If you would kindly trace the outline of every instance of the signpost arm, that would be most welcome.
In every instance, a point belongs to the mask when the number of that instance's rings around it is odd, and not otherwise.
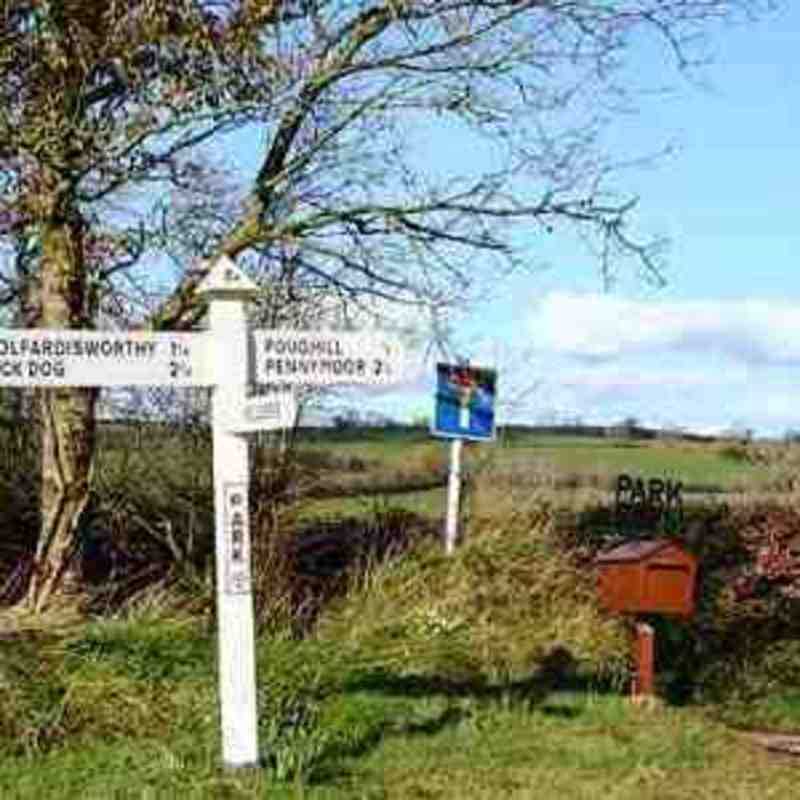
[[[445,535],[445,550],[448,555],[452,554],[454,550],[456,537],[460,494],[460,484],[461,454],[463,439],[456,438],[451,441],[450,452],[450,463],[448,487],[448,496]]]
[[[208,276],[202,288],[209,298],[210,345],[214,350],[212,357],[216,372],[212,398],[212,423],[217,605],[218,613],[219,685],[224,766],[231,768],[256,767],[258,762],[254,614],[250,567],[250,551],[248,509],[249,464],[247,439],[228,431],[226,409],[241,406],[248,380],[248,336],[244,303],[256,289],[228,259],[221,259]]]

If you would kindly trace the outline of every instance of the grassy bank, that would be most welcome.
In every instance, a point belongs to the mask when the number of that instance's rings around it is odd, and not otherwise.
[[[85,617],[26,634],[22,620],[0,626],[0,796],[30,798],[182,797],[355,798],[787,798],[796,796],[797,767],[746,742],[733,728],[761,728],[800,732],[800,660],[791,610],[757,598],[748,605],[733,601],[722,580],[726,557],[742,557],[734,534],[752,525],[744,516],[725,528],[703,522],[696,545],[705,565],[702,602],[695,622],[659,629],[659,685],[666,698],[687,674],[723,690],[679,705],[635,710],[624,698],[630,673],[628,626],[599,609],[592,573],[578,557],[598,544],[597,507],[610,504],[609,484],[618,471],[730,486],[743,480],[742,504],[753,503],[771,466],[713,446],[550,439],[466,447],[465,537],[453,558],[444,557],[437,535],[444,510],[444,489],[310,499],[302,487],[323,484],[332,489],[393,480],[400,491],[409,475],[439,476],[446,465],[446,444],[396,435],[387,446],[376,435],[361,443],[339,433],[302,442],[294,496],[283,495],[275,463],[263,461],[254,492],[255,585],[260,634],[257,646],[262,771],[235,775],[220,770],[211,543],[210,470],[202,440],[194,449],[162,436],[155,447],[107,449],[89,517],[94,530],[128,548],[145,566],[164,561],[153,582]],[[3,484],[5,524],[21,531],[30,512],[18,505],[18,481]],[[344,517],[348,524],[320,533],[314,524]]]
[[[797,767],[765,754],[719,724],[685,709],[636,709],[616,694],[600,691],[536,691],[521,684],[514,692],[475,681],[447,683],[378,671],[360,663],[356,653],[317,643],[260,642],[258,652],[261,721],[260,740],[266,763],[258,775],[220,771],[212,637],[200,629],[167,621],[143,620],[135,624],[98,624],[60,642],[35,648],[47,658],[47,670],[37,669],[32,647],[16,657],[19,668],[26,662],[39,682],[15,689],[14,712],[26,735],[12,741],[4,737],[0,773],[0,795],[10,798],[209,797],[250,798],[498,798],[712,798],[795,797]]]

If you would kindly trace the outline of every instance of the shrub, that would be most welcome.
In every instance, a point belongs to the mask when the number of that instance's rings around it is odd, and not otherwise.
[[[576,665],[598,676],[603,675],[622,680],[626,674],[629,644],[624,627],[618,620],[604,616],[598,608],[592,576],[577,569],[552,541],[552,515],[540,509],[509,525],[487,523],[482,530],[471,531],[467,542],[448,558],[438,544],[422,544],[402,560],[378,567],[342,600],[322,614],[317,634],[325,641],[344,640],[363,653],[369,653],[376,666],[396,671],[430,673],[442,678],[512,681],[537,675],[556,648],[569,653]]]
[[[212,642],[190,626],[151,622],[131,624],[116,621],[99,624],[94,623],[64,637],[45,638],[38,636],[31,643],[20,638],[0,650],[0,677],[4,682],[0,712],[0,749],[11,755],[33,755],[47,753],[81,737],[144,737],[156,739],[171,735],[178,728],[196,731],[214,704]]]
[[[351,456],[344,461],[347,470],[355,472],[366,472],[368,468],[368,463],[363,459],[357,456]]]
[[[694,528],[691,544],[700,561],[697,591],[697,612],[687,623],[655,619],[661,667],[671,675],[672,685],[664,687],[669,693],[711,702],[730,702],[749,701],[783,686],[795,690],[800,673],[800,650],[789,644],[800,638],[800,601],[788,591],[792,586],[781,574],[760,573],[755,556],[772,540],[781,543],[800,528],[800,515],[791,510],[752,505],[731,510],[726,507],[694,509],[692,513]]]
[[[448,469],[449,462],[447,452],[441,443],[435,442],[429,442],[414,449],[412,458],[405,469],[418,473],[434,474],[437,475],[445,473]]]
[[[717,451],[720,457],[741,463],[745,462],[749,463],[751,459],[750,456],[750,449],[748,445],[736,443],[728,443],[720,447]]]

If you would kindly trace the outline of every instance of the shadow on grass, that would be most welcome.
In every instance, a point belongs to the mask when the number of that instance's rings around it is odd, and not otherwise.
[[[337,781],[346,780],[355,776],[355,771],[343,763],[343,759],[358,759],[366,756],[378,747],[388,735],[410,737],[421,736],[432,737],[451,726],[457,725],[470,715],[463,709],[449,707],[435,717],[421,721],[405,721],[401,723],[385,721],[353,740],[346,742],[336,742],[324,750],[319,762],[313,770],[309,783],[313,785],[320,785]]]
[[[484,702],[523,703],[547,713],[549,706],[544,701],[554,692],[609,694],[619,694],[620,688],[613,680],[578,672],[576,660],[566,648],[556,647],[541,661],[538,668],[528,677],[522,679],[493,682],[482,676],[457,679],[434,675],[398,675],[387,671],[377,670],[356,675],[344,684],[343,692],[369,692],[390,696],[416,698],[442,696],[450,698],[468,698]]]
[[[460,708],[448,707],[434,717],[423,720],[383,721],[355,740],[348,742],[335,742],[325,753],[326,759],[347,757],[354,758],[365,756],[381,742],[386,735],[421,736],[433,736],[439,733],[449,726],[457,724],[468,716],[468,712]]]
[[[568,693],[619,694],[621,690],[610,681],[604,681],[591,676],[566,677],[555,682],[538,673],[529,678],[501,683],[490,683],[475,679],[457,680],[433,676],[402,676],[383,673],[370,673],[346,682],[344,692],[368,692],[389,696],[411,698],[440,697],[470,699],[487,703],[524,703],[547,714],[552,705],[545,702],[553,693]]]
[[[379,747],[387,736],[416,737],[433,737],[450,728],[479,721],[484,714],[492,714],[493,710],[514,708],[522,712],[533,712],[568,721],[577,719],[585,713],[584,705],[575,699],[588,694],[619,694],[618,689],[595,676],[568,674],[574,664],[569,653],[562,648],[556,648],[544,665],[527,679],[494,683],[478,677],[460,680],[434,675],[398,675],[388,671],[376,670],[354,675],[342,686],[343,693],[353,695],[373,695],[380,704],[380,698],[428,699],[446,698],[445,707],[433,716],[422,719],[414,718],[414,711],[399,718],[391,714],[327,747],[314,770],[310,781],[316,785],[354,778],[355,773],[343,760],[363,758]]]

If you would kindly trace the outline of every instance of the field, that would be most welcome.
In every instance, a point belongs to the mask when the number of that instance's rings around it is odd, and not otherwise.
[[[726,457],[717,450],[688,443],[665,445],[661,442],[611,441],[601,438],[522,435],[511,440],[468,446],[464,460],[466,474],[477,474],[488,469],[531,487],[574,490],[580,488],[599,489],[606,502],[613,501],[612,494],[617,476],[622,473],[638,476],[669,478],[682,481],[685,496],[724,492],[735,495],[769,490],[775,482],[775,471]],[[422,469],[435,467],[444,482],[449,456],[448,443],[431,441],[413,434],[405,436],[396,435],[385,442],[379,440],[353,441],[350,437],[327,444],[340,458],[359,458],[388,469],[399,469],[406,463]],[[444,486],[423,491],[411,490],[392,494],[392,503],[432,518],[440,517],[446,502]],[[303,512],[306,516],[362,513],[370,510],[371,491],[345,498],[334,497],[305,504]],[[312,452],[319,447],[312,441],[301,444],[301,449]]]
[[[253,453],[258,472],[254,498],[260,740],[265,769],[245,774],[221,771],[217,705],[208,442],[156,435],[137,444],[101,442],[97,496],[89,515],[94,531],[109,532],[137,568],[152,567],[144,584],[99,576],[82,617],[66,611],[38,620],[0,610],[0,797],[457,798],[794,798],[798,761],[757,747],[742,731],[756,729],[800,734],[800,653],[796,607],[766,596],[736,605],[723,584],[738,530],[748,530],[749,509],[767,498],[781,509],[794,507],[794,450],[775,445],[774,452],[730,442],[708,444],[515,435],[465,449],[464,538],[453,558],[444,557],[439,537],[444,513],[448,447],[419,431],[310,432],[300,438],[293,467],[280,466],[269,446]],[[630,629],[600,609],[584,550],[595,546],[618,473],[681,480],[690,521],[706,525],[699,549],[706,568],[698,617],[690,624],[658,622],[659,704],[638,709],[628,702]],[[22,546],[20,498],[5,488],[4,502],[7,554]],[[709,508],[716,515],[722,501],[734,508],[731,525],[700,519]]]

